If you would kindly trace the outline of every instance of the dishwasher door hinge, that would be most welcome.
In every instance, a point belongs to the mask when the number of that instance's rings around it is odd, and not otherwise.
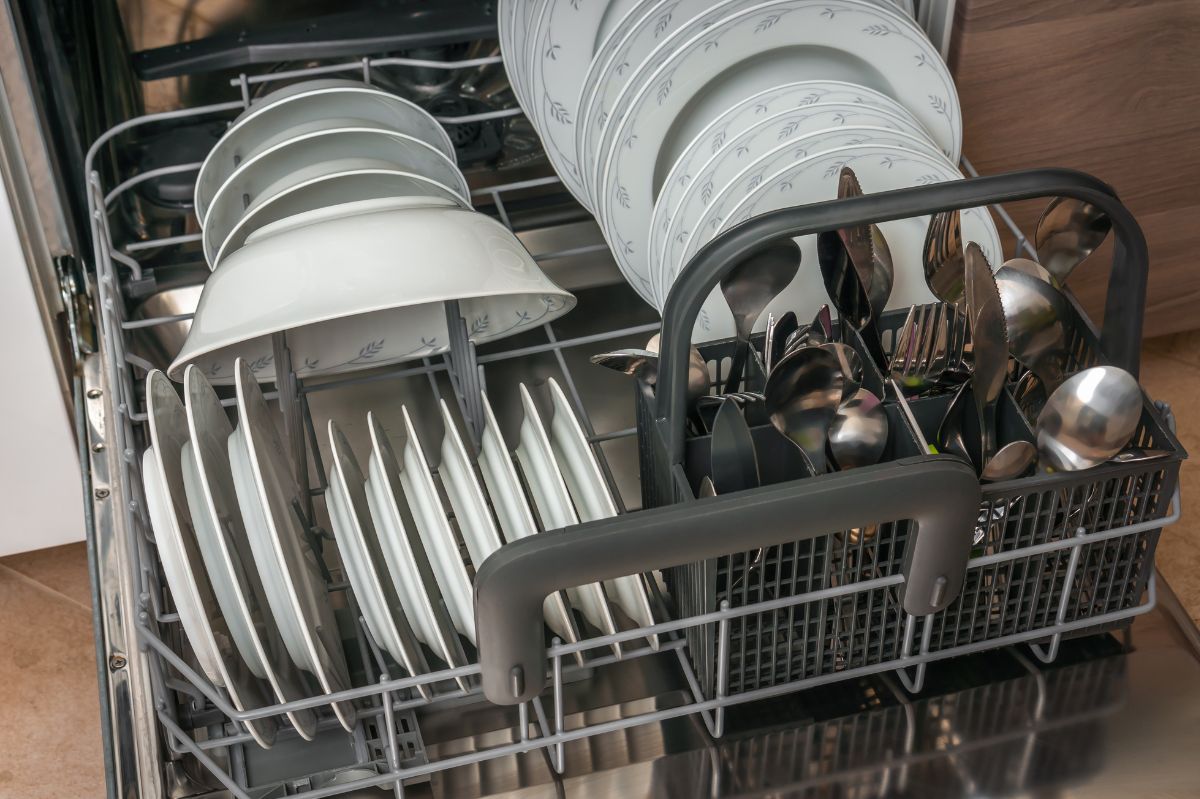
[[[78,364],[84,356],[94,354],[97,350],[97,343],[94,308],[89,277],[81,262],[71,253],[54,257],[54,263],[63,309],[63,319],[72,351],[69,355],[72,363]]]

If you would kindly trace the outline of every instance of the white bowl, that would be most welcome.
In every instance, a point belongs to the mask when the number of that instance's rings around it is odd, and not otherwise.
[[[240,212],[218,223],[215,219],[223,203],[214,203],[203,236],[204,253],[210,268],[214,270],[227,256],[241,247],[256,230],[294,215],[362,200],[407,199],[430,205],[453,205],[470,208],[461,194],[440,182],[412,172],[398,170],[376,159],[346,158],[320,163],[297,169],[275,184],[265,188]]]
[[[293,216],[258,230],[208,278],[182,351],[168,371],[173,379],[181,379],[186,365],[195,363],[213,383],[233,382],[235,358],[244,358],[259,381],[275,377],[271,334],[286,330],[293,368],[300,377],[338,373],[422,358],[448,349],[444,302],[457,299],[471,339],[476,342],[506,337],[553,320],[575,306],[575,298],[547,278],[509,229],[481,213],[453,207],[404,207],[403,201],[374,200],[345,204]]]
[[[324,79],[290,85],[264,96],[239,116],[206,157],[197,176],[194,199],[196,216],[203,224],[214,195],[241,163],[270,146],[291,136],[345,125],[348,120],[380,124],[428,143],[453,160],[455,156],[454,148],[444,128],[427,112],[409,101],[390,93],[356,81],[340,79]]]
[[[453,191],[463,205],[469,205],[469,187],[456,164],[439,150],[418,138],[394,131],[377,123],[355,123],[293,135],[291,130],[282,133],[283,141],[271,145],[243,161],[211,198],[203,222],[205,255],[212,267],[225,239],[249,208],[307,180],[351,168],[395,169],[428,178]],[[350,160],[358,166],[346,166]]]

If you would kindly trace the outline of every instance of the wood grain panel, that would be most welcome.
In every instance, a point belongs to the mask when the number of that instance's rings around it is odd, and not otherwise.
[[[1200,314],[1186,312],[1200,295],[1200,270],[1192,266],[1200,245],[1200,63],[1200,1],[1179,0],[958,0],[950,57],[964,111],[964,151],[981,174],[1041,166],[1063,166],[1085,170],[1109,182],[1137,216],[1148,237],[1152,263],[1146,332],[1147,336],[1200,327]],[[1089,263],[1071,277],[1071,287],[1098,318],[1103,304],[1104,265]],[[1041,207],[1024,203],[1009,210],[1030,235]]]

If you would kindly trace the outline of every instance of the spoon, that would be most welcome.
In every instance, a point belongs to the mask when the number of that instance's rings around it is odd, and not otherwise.
[[[772,424],[786,437],[795,443],[806,457],[815,475],[826,472],[825,446],[828,431],[841,400],[844,378],[836,357],[832,352],[819,347],[802,347],[784,357],[769,377],[764,392],[767,412]]]
[[[981,481],[988,482],[996,482],[1013,479],[1021,476],[1027,472],[1037,459],[1038,455],[1037,447],[1031,442],[1023,440],[1018,440],[1011,442],[1000,448],[983,469],[980,476]]]
[[[996,405],[1004,386],[1007,374],[1008,342],[1004,312],[996,282],[986,258],[979,246],[972,241],[966,248],[964,260],[966,269],[965,296],[974,363],[971,375],[972,393],[979,421],[981,440],[979,468],[984,469],[996,451]]]
[[[860,388],[839,406],[830,427],[828,438],[830,458],[840,471],[878,463],[883,454],[888,440],[888,418],[880,401],[871,391]]]
[[[787,239],[775,243],[738,263],[721,279],[720,288],[735,319],[736,346],[728,377],[724,388],[725,392],[736,390],[742,378],[750,348],[750,336],[759,317],[772,300],[794,280],[800,266],[801,252],[794,240]]]
[[[939,212],[931,217],[923,247],[922,260],[925,280],[933,295],[943,302],[954,305],[960,304],[964,297],[965,275],[964,250],[961,233],[961,218],[958,210]]]
[[[1111,459],[1126,446],[1136,429],[1142,413],[1142,394],[1136,379],[1126,371],[1112,366],[1100,366],[1084,370],[1067,379],[1048,399],[1038,418],[1036,428],[1041,467],[1047,472],[1080,470],[1090,468]]]
[[[818,346],[836,355],[838,366],[844,377],[841,402],[845,403],[860,389],[863,378],[863,366],[861,358],[853,348],[846,344],[838,342],[829,342]]]
[[[848,323],[860,332],[871,357],[882,370],[887,368],[886,358],[883,352],[879,333],[874,321],[875,315],[863,283],[852,263],[841,236],[837,231],[826,231],[819,234],[817,240],[818,258],[824,284],[843,324]]]
[[[1060,283],[1064,283],[1072,271],[1096,249],[1101,245],[1111,228],[1111,221],[1101,209],[1089,203],[1072,198],[1058,197],[1049,203],[1039,219],[1035,232],[1035,245],[1039,261]]]
[[[658,357],[657,353],[644,349],[628,348],[593,355],[589,357],[590,363],[617,371],[643,381],[650,385],[656,385],[658,366]]]
[[[1009,259],[1002,264],[1001,269],[1009,269],[1017,271],[1047,283],[1057,289],[1061,289],[1061,283],[1040,264],[1030,259],[1017,257]]]
[[[632,376],[652,386],[656,385],[658,372],[658,334],[649,340],[646,349],[629,348],[592,355],[589,359],[591,363]],[[695,347],[691,347],[689,352],[688,389],[689,404],[694,404],[698,398],[708,393],[709,377],[708,369],[703,357]]]
[[[703,356],[696,347],[692,346],[689,349],[688,380],[688,394],[690,403],[694,403],[697,398],[708,393],[711,382],[711,378],[707,364]],[[660,334],[656,333],[647,341],[646,350],[656,354],[659,352]]]
[[[1008,344],[1010,354],[1035,374],[1048,392],[1053,392],[1065,378],[1064,371],[1069,358],[1067,320],[1071,319],[1071,308],[1065,296],[1039,274],[1052,279],[1039,265],[1026,259],[1011,259],[997,271],[995,278],[1004,312],[1005,325],[1009,336]]]

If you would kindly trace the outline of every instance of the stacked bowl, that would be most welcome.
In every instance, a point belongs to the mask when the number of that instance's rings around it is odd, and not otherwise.
[[[576,299],[547,278],[509,229],[472,209],[466,180],[454,161],[454,149],[443,127],[423,109],[391,93],[351,80],[319,80],[295,84],[266,95],[237,118],[204,161],[195,184],[195,210],[203,231],[202,244],[212,274],[205,285],[187,340],[168,373],[179,381],[188,365],[196,365],[212,382],[232,383],[236,358],[245,359],[257,379],[274,378],[273,334],[285,332],[297,375],[332,374],[430,356],[448,349],[446,303],[456,301],[472,341],[495,340],[556,318],[573,307]]]
[[[961,111],[949,70],[912,15],[911,3],[889,0],[605,0],[502,0],[499,16],[501,42],[514,91],[543,142],[548,157],[570,192],[596,216],[623,275],[644,300],[660,310],[683,266],[706,243],[735,224],[767,211],[836,198],[840,168],[851,166],[867,193],[963,178],[956,165],[961,151]],[[919,267],[926,219],[910,219],[881,224],[895,258],[896,281],[889,308],[932,301]],[[767,311],[795,310],[802,318],[824,298],[813,242],[800,241],[805,268]],[[1002,262],[998,233],[986,209],[971,209],[963,214],[963,238],[978,242],[992,264]],[[715,292],[698,320],[697,338],[708,340],[734,335],[733,316]]]

